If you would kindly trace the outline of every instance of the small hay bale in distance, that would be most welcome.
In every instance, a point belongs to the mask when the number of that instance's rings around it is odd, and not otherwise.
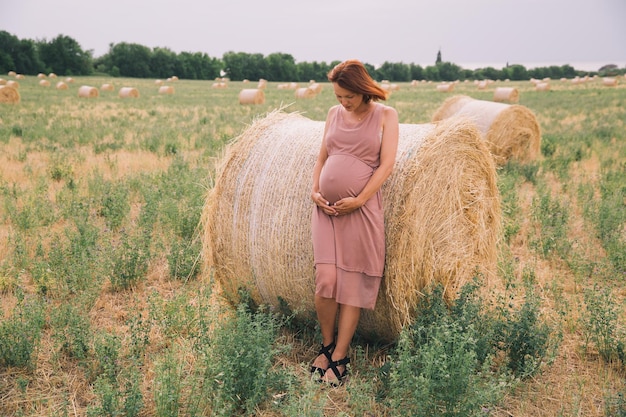
[[[497,87],[494,91],[493,101],[497,102],[512,103],[517,103],[519,100],[519,92],[517,88],[513,87]]]
[[[97,88],[92,86],[84,85],[78,88],[78,97],[85,98],[95,98],[99,97],[99,92]]]
[[[167,86],[163,85],[159,87],[158,92],[159,94],[170,95],[174,94],[175,92],[174,87],[172,86]]]
[[[543,82],[543,81],[535,84],[535,91],[550,91],[550,84],[547,82]]]
[[[479,100],[463,95],[458,95],[449,98],[441,105],[433,115],[432,122],[438,122],[448,118],[457,117],[468,119],[477,125],[493,156],[497,165],[503,165],[511,158],[523,163],[536,159],[540,153],[541,139],[541,131],[535,115],[525,106]]]
[[[454,89],[454,83],[446,83],[442,84],[438,84],[436,88],[437,91],[442,92],[452,92]]]
[[[17,90],[20,88],[20,85],[18,81],[12,80],[8,80],[5,85],[14,89]]]
[[[294,93],[296,99],[307,99],[314,98],[317,94],[314,90],[309,87],[302,87],[297,89],[296,89]]]
[[[140,94],[137,88],[131,87],[121,87],[118,93],[118,97],[123,98],[139,98]]]
[[[68,85],[64,82],[63,81],[59,81],[58,83],[57,81],[56,88],[58,90],[66,90],[68,89]]]
[[[100,90],[101,91],[114,91],[115,89],[113,84],[109,83],[105,83],[101,85]]]
[[[37,76],[38,79],[45,79],[47,78],[46,74],[40,73]]]
[[[363,310],[358,332],[365,337],[382,341],[396,340],[403,326],[412,320],[422,292],[431,284],[442,283],[449,298],[479,271],[489,280],[495,276],[497,256],[496,243],[498,239],[501,215],[495,164],[476,127],[465,121],[450,120],[440,124],[400,125],[399,147],[395,169],[383,187],[387,251],[385,271],[375,311]],[[311,214],[314,207],[310,199],[311,177],[323,135],[324,122],[310,120],[299,114],[274,111],[265,117],[256,120],[228,147],[219,167],[214,188],[209,192],[203,212],[203,273],[216,279],[225,297],[235,304],[239,288],[246,288],[257,303],[275,306],[285,303],[301,318],[315,318],[314,296],[315,292],[311,229]]]
[[[20,102],[20,95],[18,90],[8,85],[0,85],[0,103],[7,104],[16,104]]]
[[[618,85],[618,81],[617,78],[611,77],[603,77],[602,81],[602,85],[605,86],[610,87],[614,87]]]
[[[265,103],[265,94],[263,89],[242,89],[239,94],[238,99],[239,97],[239,103],[243,105],[244,104],[252,104],[256,105]]]
[[[48,77],[51,78],[57,78],[57,75],[54,73],[49,73]]]
[[[7,80],[0,78],[0,85],[6,85],[7,81]]]
[[[50,86],[50,82],[46,79],[40,79],[38,84],[43,87],[48,87]]]

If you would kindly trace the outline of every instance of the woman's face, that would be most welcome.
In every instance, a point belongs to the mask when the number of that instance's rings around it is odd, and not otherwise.
[[[363,102],[363,95],[345,89],[341,87],[336,83],[333,83],[333,87],[335,95],[339,103],[348,111],[353,111],[360,106]]]

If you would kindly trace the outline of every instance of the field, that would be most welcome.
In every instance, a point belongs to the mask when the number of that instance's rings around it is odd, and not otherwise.
[[[238,91],[256,83],[228,82],[228,88],[212,88],[213,81],[171,81],[175,94],[159,94],[154,80],[77,76],[66,91],[43,86],[32,76],[20,81],[20,104],[0,104],[0,416],[172,416],[176,415],[339,416],[403,415],[414,400],[402,394],[402,379],[411,377],[410,366],[388,365],[401,356],[396,346],[371,345],[356,339],[352,351],[352,377],[345,388],[323,389],[308,382],[308,364],[317,350],[318,339],[314,328],[247,307],[245,294],[236,309],[223,303],[207,272],[201,270],[201,215],[223,147],[260,116],[279,108],[321,121],[335,100],[328,82],[317,97],[295,100],[294,91],[267,84],[264,105],[239,105]],[[401,84],[387,102],[399,111],[400,123],[426,124],[444,100],[454,94],[466,94],[477,99],[492,100],[495,85],[518,87],[521,104],[535,113],[542,132],[542,156],[526,165],[513,161],[497,170],[503,213],[503,234],[499,246],[499,277],[503,285],[494,309],[518,316],[517,325],[537,331],[517,341],[538,349],[520,360],[529,367],[496,383],[487,381],[485,391],[471,391],[459,381],[457,402],[465,404],[472,395],[484,395],[485,403],[466,412],[447,408],[447,415],[521,416],[625,416],[626,316],[626,79],[615,87],[604,87],[600,78],[579,84],[552,79],[550,91],[536,91],[532,83],[498,81],[481,91],[472,83],[459,83],[451,94],[438,92],[434,83]],[[78,98],[79,85],[100,86],[112,82],[115,91],[101,91],[97,98]],[[118,98],[117,91],[123,86],[137,87],[140,97]]]

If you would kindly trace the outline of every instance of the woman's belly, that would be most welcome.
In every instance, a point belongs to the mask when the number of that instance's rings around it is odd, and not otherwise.
[[[356,158],[348,155],[331,155],[327,159],[323,168],[320,174],[319,184],[321,194],[332,204],[346,197],[355,197],[360,193],[367,183],[373,173],[373,169],[369,166]]]

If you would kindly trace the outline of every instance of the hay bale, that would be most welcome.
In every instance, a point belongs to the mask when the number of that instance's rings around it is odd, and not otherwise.
[[[78,97],[85,98],[96,98],[99,96],[99,92],[97,88],[92,86],[84,85],[79,88],[78,93]]]
[[[477,125],[491,152],[497,165],[504,165],[508,160],[513,159],[523,162],[527,162],[536,159],[540,153],[541,139],[541,131],[535,115],[527,108],[523,106],[472,99],[470,96],[459,95],[448,98],[433,115],[432,121],[435,122],[454,117],[467,118]]]
[[[547,82],[539,82],[535,84],[535,90],[538,91],[549,91],[550,89],[550,84]]]
[[[603,77],[602,84],[604,86],[610,87],[614,87],[618,85],[618,81],[617,78],[611,77]]]
[[[13,88],[8,85],[0,85],[0,103],[7,104],[16,104],[20,102],[20,95],[17,89]]]
[[[517,88],[513,87],[497,87],[494,91],[493,101],[498,102],[513,103],[517,103],[519,100],[519,92]]]
[[[20,86],[19,82],[18,82],[14,80],[8,80],[5,85],[12,88],[16,90],[19,90]]]
[[[12,76],[15,77],[17,75],[15,71],[9,71],[8,74],[8,76]]]
[[[105,83],[101,85],[100,90],[101,91],[114,91],[114,85],[110,83]]]
[[[443,84],[438,84],[436,88],[438,92],[452,92],[454,89],[454,83],[445,83]]]
[[[68,89],[68,85],[64,82],[63,81],[59,81],[58,83],[57,81],[56,88],[58,90],[66,90]]]
[[[263,79],[259,79],[257,87],[259,89],[265,89],[267,86],[267,80]]]
[[[489,278],[494,278],[496,267],[496,245],[501,217],[495,165],[476,127],[467,121],[452,120],[441,123],[420,125],[401,124],[396,167],[382,189],[385,213],[387,254],[385,269],[376,309],[363,312],[358,332],[365,337],[390,341],[396,339],[402,327],[413,318],[420,295],[429,284],[442,283],[449,298],[479,270]],[[324,122],[310,120],[298,114],[276,111],[256,121],[229,146],[218,170],[215,185],[208,195],[203,213],[203,244],[204,274],[213,276],[221,288],[224,296],[234,302],[239,287],[247,288],[257,302],[277,306],[283,301],[302,318],[314,318],[314,276],[311,229],[312,204],[310,197],[312,172],[322,139]]]
[[[37,78],[41,80],[42,79],[46,79],[47,77],[46,75],[42,73],[38,73]]]
[[[48,87],[50,86],[50,82],[46,79],[40,79],[39,83],[38,84],[43,87]]]
[[[295,98],[298,99],[306,99],[313,98],[317,95],[316,94],[315,90],[314,90],[309,87],[302,87],[295,90]]]
[[[265,104],[265,95],[263,89],[242,89],[239,94],[239,104]]]
[[[164,85],[159,87],[158,92],[160,94],[165,94],[170,95],[175,93],[174,87],[170,86],[166,86]]]
[[[57,78],[57,75],[54,73],[49,73],[48,77],[51,78]]]
[[[0,78],[0,85],[6,85],[7,81],[7,80]]]
[[[139,98],[140,95],[139,90],[133,87],[121,87],[118,93],[118,97],[123,98]]]

